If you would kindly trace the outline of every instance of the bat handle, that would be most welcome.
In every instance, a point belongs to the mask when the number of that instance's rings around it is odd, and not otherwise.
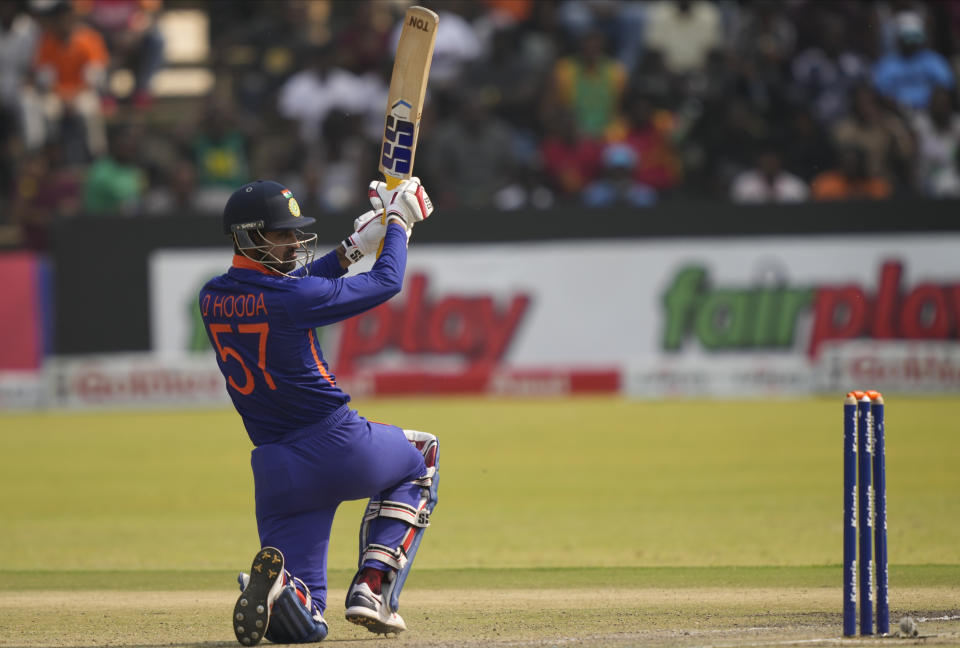
[[[404,179],[385,174],[385,182],[387,190],[390,191],[394,190]],[[382,239],[377,250],[376,258],[379,258],[383,249],[384,242]],[[383,225],[386,225],[386,205],[381,215],[381,221]]]

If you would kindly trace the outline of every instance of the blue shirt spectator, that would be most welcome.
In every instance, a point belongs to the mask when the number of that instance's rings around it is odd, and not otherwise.
[[[896,17],[897,50],[884,56],[874,66],[873,77],[875,88],[884,96],[895,101],[902,106],[914,110],[922,110],[928,107],[933,90],[937,87],[954,88],[954,79],[950,66],[942,55],[925,46],[925,32],[921,18],[913,12],[902,12]]]
[[[604,175],[586,186],[582,193],[582,203],[589,207],[611,207],[615,206],[644,207],[657,203],[657,193],[653,188],[638,182],[633,177],[634,170],[639,161],[637,153],[628,145],[621,143],[607,145],[603,153]]]

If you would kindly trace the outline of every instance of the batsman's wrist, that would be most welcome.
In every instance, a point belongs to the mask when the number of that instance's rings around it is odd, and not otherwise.
[[[354,263],[363,258],[364,254],[356,244],[350,239],[353,237],[349,237],[341,242],[339,250],[342,250],[344,259],[350,264]]]
[[[401,226],[405,231],[409,229],[408,225],[401,215],[395,212],[391,212],[387,214],[387,222],[388,226],[391,222],[393,222]]]

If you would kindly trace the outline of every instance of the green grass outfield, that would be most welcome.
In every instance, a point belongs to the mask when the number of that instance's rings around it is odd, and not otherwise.
[[[641,402],[612,398],[533,400],[449,398],[359,401],[357,409],[370,418],[437,433],[441,440],[441,499],[404,594],[407,620],[415,629],[399,640],[409,646],[549,645],[627,646],[776,645],[833,645],[840,627],[842,434],[840,398],[763,402],[691,401]],[[236,413],[223,411],[76,413],[0,415],[0,646],[230,646],[234,639],[224,612],[233,606],[235,572],[247,568],[256,546],[248,442]],[[886,406],[891,612],[924,618],[927,645],[960,646],[960,399],[889,398]],[[330,559],[331,596],[340,600],[355,566],[361,501],[343,505],[334,525]],[[366,647],[368,634],[330,611],[331,637]]]
[[[457,399],[379,400],[355,403],[367,417],[436,433],[441,439],[441,500],[417,561],[418,569],[506,567],[599,567],[812,566],[839,565],[841,553],[841,399],[752,402],[697,401],[639,402],[608,398],[537,400]],[[0,570],[232,570],[245,567],[256,544],[248,443],[236,413],[223,410],[182,412],[60,413],[0,416]],[[960,565],[960,399],[912,399],[889,397],[886,420],[890,562],[894,565]],[[334,524],[330,568],[349,570],[356,560],[356,531],[363,504],[357,501],[343,505]]]

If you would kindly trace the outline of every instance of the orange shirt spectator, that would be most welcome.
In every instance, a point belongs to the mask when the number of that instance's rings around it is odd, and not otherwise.
[[[839,151],[837,168],[825,171],[817,175],[811,183],[811,195],[814,200],[825,201],[864,200],[880,200],[888,198],[893,191],[890,182],[881,176],[868,173],[865,151],[858,148],[848,147]]]
[[[72,99],[80,92],[90,87],[87,69],[91,66],[105,69],[109,61],[109,56],[103,39],[97,31],[83,25],[76,25],[65,40],[61,40],[51,31],[45,30],[41,37],[36,53],[35,64],[37,69],[51,68],[54,72],[53,88],[60,97],[66,100]]]
[[[892,189],[889,182],[880,177],[870,177],[859,179],[853,179],[836,170],[831,170],[822,173],[815,177],[812,183],[812,196],[814,200],[825,201],[856,200],[881,200],[889,197]]]

